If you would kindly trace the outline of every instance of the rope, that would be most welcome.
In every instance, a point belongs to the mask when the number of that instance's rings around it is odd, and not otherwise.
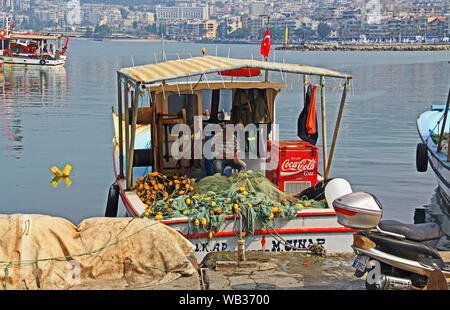
[[[306,248],[300,248],[296,247],[291,244],[287,242],[274,230],[276,236],[269,231],[269,234],[275,239],[284,245],[293,249],[299,251],[305,252],[309,254],[311,252]]]
[[[273,235],[269,230],[269,232],[272,236],[275,239],[284,245],[298,251],[304,252],[307,254],[315,254],[321,256],[325,254],[326,252],[322,245],[316,244],[312,244],[310,245],[306,248],[299,248],[294,246],[290,243],[286,241],[280,236],[276,230],[274,230],[274,233],[278,236]]]

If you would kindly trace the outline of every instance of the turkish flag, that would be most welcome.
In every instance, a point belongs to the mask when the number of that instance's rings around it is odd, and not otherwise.
[[[269,28],[267,28],[264,38],[261,45],[261,53],[265,59],[267,57],[270,51],[271,42],[270,39],[270,33]]]

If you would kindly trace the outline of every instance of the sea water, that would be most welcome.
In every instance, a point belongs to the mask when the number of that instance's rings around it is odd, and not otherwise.
[[[17,213],[37,213],[64,217],[76,224],[85,218],[104,215],[109,187],[114,181],[112,157],[113,151],[112,139],[114,135],[111,108],[117,104],[117,68],[153,63],[165,59],[174,59],[201,55],[204,46],[207,55],[261,60],[260,45],[205,44],[166,42],[121,42],[72,40],[69,44],[68,58],[65,68],[15,67],[4,67],[0,81],[0,212],[8,214]],[[323,67],[352,75],[330,177],[343,177],[349,181],[354,191],[365,191],[374,194],[383,205],[383,217],[412,223],[415,209],[430,204],[437,185],[430,168],[426,173],[417,173],[415,165],[415,151],[419,138],[416,126],[417,116],[434,104],[445,104],[449,86],[450,68],[448,52],[308,52],[271,50],[269,61],[292,63]],[[302,76],[270,72],[270,80],[288,85],[277,98],[276,115],[281,140],[297,139],[296,132],[297,119],[303,107]],[[325,88],[328,146],[329,152],[339,105],[343,81],[339,79],[327,78]],[[70,188],[62,181],[55,185],[50,184],[54,176],[49,169],[56,165],[61,171],[67,163],[72,166]],[[320,100],[316,102],[320,129]],[[312,77],[309,81],[318,85],[318,78]],[[321,132],[316,146],[322,147]],[[320,152],[319,172],[323,171]]]

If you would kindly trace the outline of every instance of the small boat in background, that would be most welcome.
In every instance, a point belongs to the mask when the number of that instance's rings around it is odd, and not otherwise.
[[[6,17],[4,23],[3,27],[0,31],[0,58],[4,65],[10,64],[15,65],[24,65],[53,66],[62,66],[65,64],[67,56],[67,47],[69,39],[67,37],[64,46],[63,44],[64,37],[60,34],[56,35],[33,33],[13,32],[14,26],[11,21],[10,17]]]
[[[450,205],[450,155],[448,151],[449,131],[450,126],[448,118],[450,99],[450,88],[446,105],[432,105],[431,109],[422,113],[417,120],[417,128],[422,142],[417,145],[416,156],[416,167],[419,172],[425,172],[428,167],[428,162],[434,173],[438,184],[439,192],[443,199],[443,201],[446,205]]]

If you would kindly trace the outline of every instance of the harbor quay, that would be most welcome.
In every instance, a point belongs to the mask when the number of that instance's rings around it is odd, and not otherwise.
[[[439,44],[417,43],[363,43],[347,44],[335,43],[329,42],[331,43],[307,43],[296,45],[280,46],[275,48],[276,50],[305,51],[446,51],[450,50],[450,44]]]

